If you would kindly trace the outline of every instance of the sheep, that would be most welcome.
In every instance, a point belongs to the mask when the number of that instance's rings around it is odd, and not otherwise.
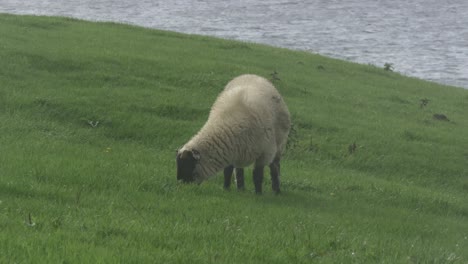
[[[238,189],[244,189],[244,168],[254,163],[253,174],[255,193],[262,194],[262,187],[264,166],[269,165],[273,192],[280,194],[280,163],[281,155],[285,148],[291,124],[289,111],[283,99],[271,82],[264,78],[253,74],[245,74],[231,80],[217,98],[212,107],[207,121],[197,134],[190,139],[186,144],[177,151],[176,159],[178,180],[186,183],[195,182],[199,184],[224,169],[224,188],[229,189],[233,172],[235,168]]]

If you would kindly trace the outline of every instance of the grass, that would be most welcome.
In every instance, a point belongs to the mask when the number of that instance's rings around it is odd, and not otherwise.
[[[407,77],[376,67],[351,63],[302,52],[199,36],[174,33],[111,23],[94,23],[63,18],[2,15],[0,19],[0,229],[0,263],[307,263],[468,263],[468,257],[468,102],[468,91]],[[272,79],[285,98],[293,117],[294,127],[282,165],[282,195],[272,195],[269,178],[265,183],[265,194],[254,196],[250,168],[247,172],[246,192],[223,191],[221,175],[199,186],[177,184],[175,177],[175,149],[183,145],[205,122],[211,104],[227,82],[241,73],[255,73]],[[433,119],[434,114],[444,114],[450,121]],[[424,107],[420,106],[422,99],[429,101]]]

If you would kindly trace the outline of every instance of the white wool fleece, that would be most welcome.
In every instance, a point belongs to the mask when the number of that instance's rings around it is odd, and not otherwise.
[[[243,168],[253,163],[257,166],[265,166],[270,164],[275,157],[279,158],[285,147],[290,127],[290,115],[286,105],[281,96],[273,85],[263,77],[248,74],[240,76],[230,81],[218,97],[212,107],[207,121],[198,133],[180,149],[179,154],[186,150],[197,150],[200,154],[200,159],[195,168],[195,172],[198,177],[198,181],[202,181],[212,176],[227,166],[232,165],[237,168]]]

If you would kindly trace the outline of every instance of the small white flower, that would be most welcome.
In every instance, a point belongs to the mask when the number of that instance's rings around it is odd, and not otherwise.
[[[457,259],[457,257],[455,253],[451,253],[447,258],[448,261],[452,261],[456,259]]]

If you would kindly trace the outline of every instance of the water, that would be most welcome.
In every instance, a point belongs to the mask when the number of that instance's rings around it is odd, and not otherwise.
[[[28,1],[0,0],[0,12],[20,14],[53,15],[66,16],[99,21],[115,21],[155,28],[190,33],[209,35],[232,39],[263,43],[287,48],[304,50],[333,57],[382,67],[386,63],[392,63],[395,70],[406,75],[417,77],[441,83],[468,88],[468,14],[468,1],[464,0],[324,0],[297,1],[289,0],[177,0],[170,1],[152,0],[133,1],[129,0],[82,0],[78,1],[58,0],[32,0]]]

